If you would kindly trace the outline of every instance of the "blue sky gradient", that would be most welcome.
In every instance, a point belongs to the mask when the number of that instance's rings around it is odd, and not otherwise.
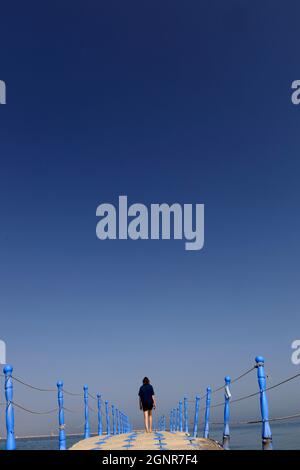
[[[8,359],[17,375],[36,385],[55,386],[57,378],[64,380],[66,388],[77,391],[87,382],[92,393],[100,392],[129,413],[136,424],[142,422],[137,407],[137,390],[144,375],[150,376],[158,397],[159,413],[166,412],[185,394],[203,393],[207,385],[221,385],[225,374],[235,375],[251,366],[257,353],[265,355],[271,383],[300,370],[291,364],[291,342],[299,337],[299,244],[300,108],[291,104],[291,82],[300,78],[299,41],[299,2],[259,1],[120,2],[74,1],[30,2],[1,6],[1,57],[0,78],[7,83],[7,105],[0,107],[0,194],[1,216],[0,249],[0,290],[1,338],[7,342]],[[96,207],[103,202],[116,203],[119,195],[126,194],[130,203],[205,203],[205,245],[202,251],[186,252],[182,241],[101,241],[96,238]],[[272,416],[300,410],[297,382],[270,396]],[[56,417],[36,418],[18,411],[16,423],[19,434],[45,432],[56,428]],[[29,392],[16,383],[15,401],[37,410],[51,408],[56,402],[56,396]],[[259,417],[258,400],[237,405],[233,417]],[[254,374],[232,389],[235,396],[258,389]],[[84,420],[80,413],[68,417],[71,431]],[[81,400],[68,398],[66,405],[80,410]],[[5,430],[1,412],[0,435]]]

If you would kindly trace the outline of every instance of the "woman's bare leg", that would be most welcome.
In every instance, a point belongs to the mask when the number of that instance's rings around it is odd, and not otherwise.
[[[148,417],[148,415],[149,411],[144,411],[144,424],[146,432],[149,432]]]
[[[148,414],[149,420],[149,432],[152,432],[152,425],[153,421],[152,414],[152,410],[149,410]]]

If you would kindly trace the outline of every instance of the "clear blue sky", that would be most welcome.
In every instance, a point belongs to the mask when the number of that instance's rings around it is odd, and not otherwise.
[[[14,365],[15,375],[41,386],[55,386],[57,379],[64,379],[65,387],[78,392],[86,382],[93,394],[98,391],[128,411],[136,424],[141,418],[136,408],[138,387],[143,376],[150,375],[157,394],[160,412],[165,412],[184,394],[203,393],[207,385],[221,384],[226,373],[234,376],[251,365],[257,353],[265,355],[272,382],[299,371],[290,361],[292,340],[299,338],[299,245],[300,107],[291,105],[291,81],[300,79],[299,36],[300,2],[220,0],[211,1],[60,1],[42,2],[30,1],[1,5],[0,57],[0,78],[7,83],[7,106],[0,106],[0,194],[1,216],[0,249],[0,286],[1,338],[7,342],[8,360]],[[102,202],[116,202],[119,194],[127,194],[130,202],[205,203],[205,248],[199,252],[186,252],[181,241],[101,241],[96,238],[96,207]],[[299,411],[298,382],[270,395],[272,416],[291,411]],[[15,401],[37,410],[54,408],[56,397],[29,392],[16,384]],[[18,433],[49,431],[49,418],[36,418],[17,411]],[[257,400],[235,407],[234,417],[258,417]],[[233,395],[258,390],[254,375],[233,389]],[[73,426],[79,426],[83,418],[74,414],[66,419]],[[81,402],[70,398],[65,405],[80,409]],[[1,411],[0,434],[4,431]],[[54,416],[50,428],[57,429]]]

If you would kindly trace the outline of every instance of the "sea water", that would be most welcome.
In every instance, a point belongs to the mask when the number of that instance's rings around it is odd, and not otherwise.
[[[289,422],[271,423],[272,428],[274,449],[281,450],[300,450],[300,420],[293,422]],[[256,425],[231,426],[231,434],[230,445],[232,450],[250,450],[261,449],[261,425]],[[40,438],[20,438],[16,440],[18,450],[58,450],[58,437],[42,437]],[[222,443],[222,426],[212,426],[210,432],[210,437]],[[84,437],[81,435],[67,436],[67,447],[69,448]],[[5,449],[5,440],[0,440],[0,449]]]
[[[262,443],[261,434],[262,428],[261,424],[252,424],[254,425],[231,426],[230,431],[230,448],[233,450],[258,450],[262,448]],[[300,422],[298,419],[297,422],[290,422],[270,423],[273,437],[273,448],[279,450],[300,450]],[[211,428],[210,437],[222,443],[222,427],[217,426]]]

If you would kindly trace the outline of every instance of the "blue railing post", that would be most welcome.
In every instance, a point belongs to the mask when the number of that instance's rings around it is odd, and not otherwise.
[[[57,383],[58,395],[58,403],[59,409],[58,413],[59,423],[59,450],[66,450],[66,437],[65,433],[64,408],[63,385],[63,381],[58,381]]]
[[[183,405],[182,401],[179,401],[179,431],[182,432],[183,432]]]
[[[173,408],[172,412],[173,410],[173,433],[177,432],[176,431],[176,409]]]
[[[262,356],[258,356],[255,358],[257,370],[257,375],[260,392],[260,403],[262,422],[262,446],[263,450],[273,450],[272,439],[272,434],[271,429],[269,423],[269,417],[268,402],[266,394],[266,379],[264,367],[264,359]]]
[[[197,395],[195,399],[195,407],[194,422],[193,433],[193,437],[197,437],[198,431],[198,426],[199,414],[200,396]]]
[[[122,433],[122,414],[120,410],[119,411],[119,429],[121,435]]]
[[[169,422],[169,427],[171,433],[172,431],[172,414],[173,414],[171,409],[170,413]]]
[[[120,425],[119,416],[120,412],[118,408],[116,408],[116,422],[117,430],[117,434],[120,434]]]
[[[224,410],[224,420],[223,441],[223,447],[225,450],[229,450],[230,446],[230,430],[229,426],[230,416],[230,396],[231,398],[230,389],[230,384],[231,380],[229,376],[225,376],[225,392],[224,399],[225,397]]]
[[[109,408],[109,404],[107,399],[105,402],[106,424],[106,433],[108,437],[110,434],[110,425]]]
[[[119,412],[118,408],[115,409],[116,423],[116,433],[117,435],[120,434],[119,423]]]
[[[85,418],[84,433],[84,439],[86,439],[90,437],[89,415],[88,394],[88,386],[86,385],[85,384],[83,388],[84,392],[84,414]]]
[[[176,430],[178,433],[179,429],[179,420],[180,422],[179,413],[179,407],[177,407],[176,412]]]
[[[13,367],[10,365],[6,365],[3,370],[5,377],[5,386],[6,408],[6,427],[7,433],[6,446],[6,450],[16,450],[16,445],[14,431],[14,411],[12,402],[13,400],[13,383],[11,375],[12,375]]]
[[[184,432],[187,433],[188,433],[189,426],[188,425],[188,398],[186,397],[184,397]]]
[[[115,413],[115,406],[113,405],[111,406],[112,418],[112,423],[113,431],[113,435],[116,435],[116,428]]]
[[[205,419],[204,431],[203,436],[205,438],[209,438],[209,425],[210,413],[211,395],[211,388],[209,387],[207,387],[206,400]]]
[[[98,392],[97,396],[97,400],[98,416],[98,434],[99,436],[102,435],[103,432],[102,427],[102,421],[101,404],[101,396]]]

